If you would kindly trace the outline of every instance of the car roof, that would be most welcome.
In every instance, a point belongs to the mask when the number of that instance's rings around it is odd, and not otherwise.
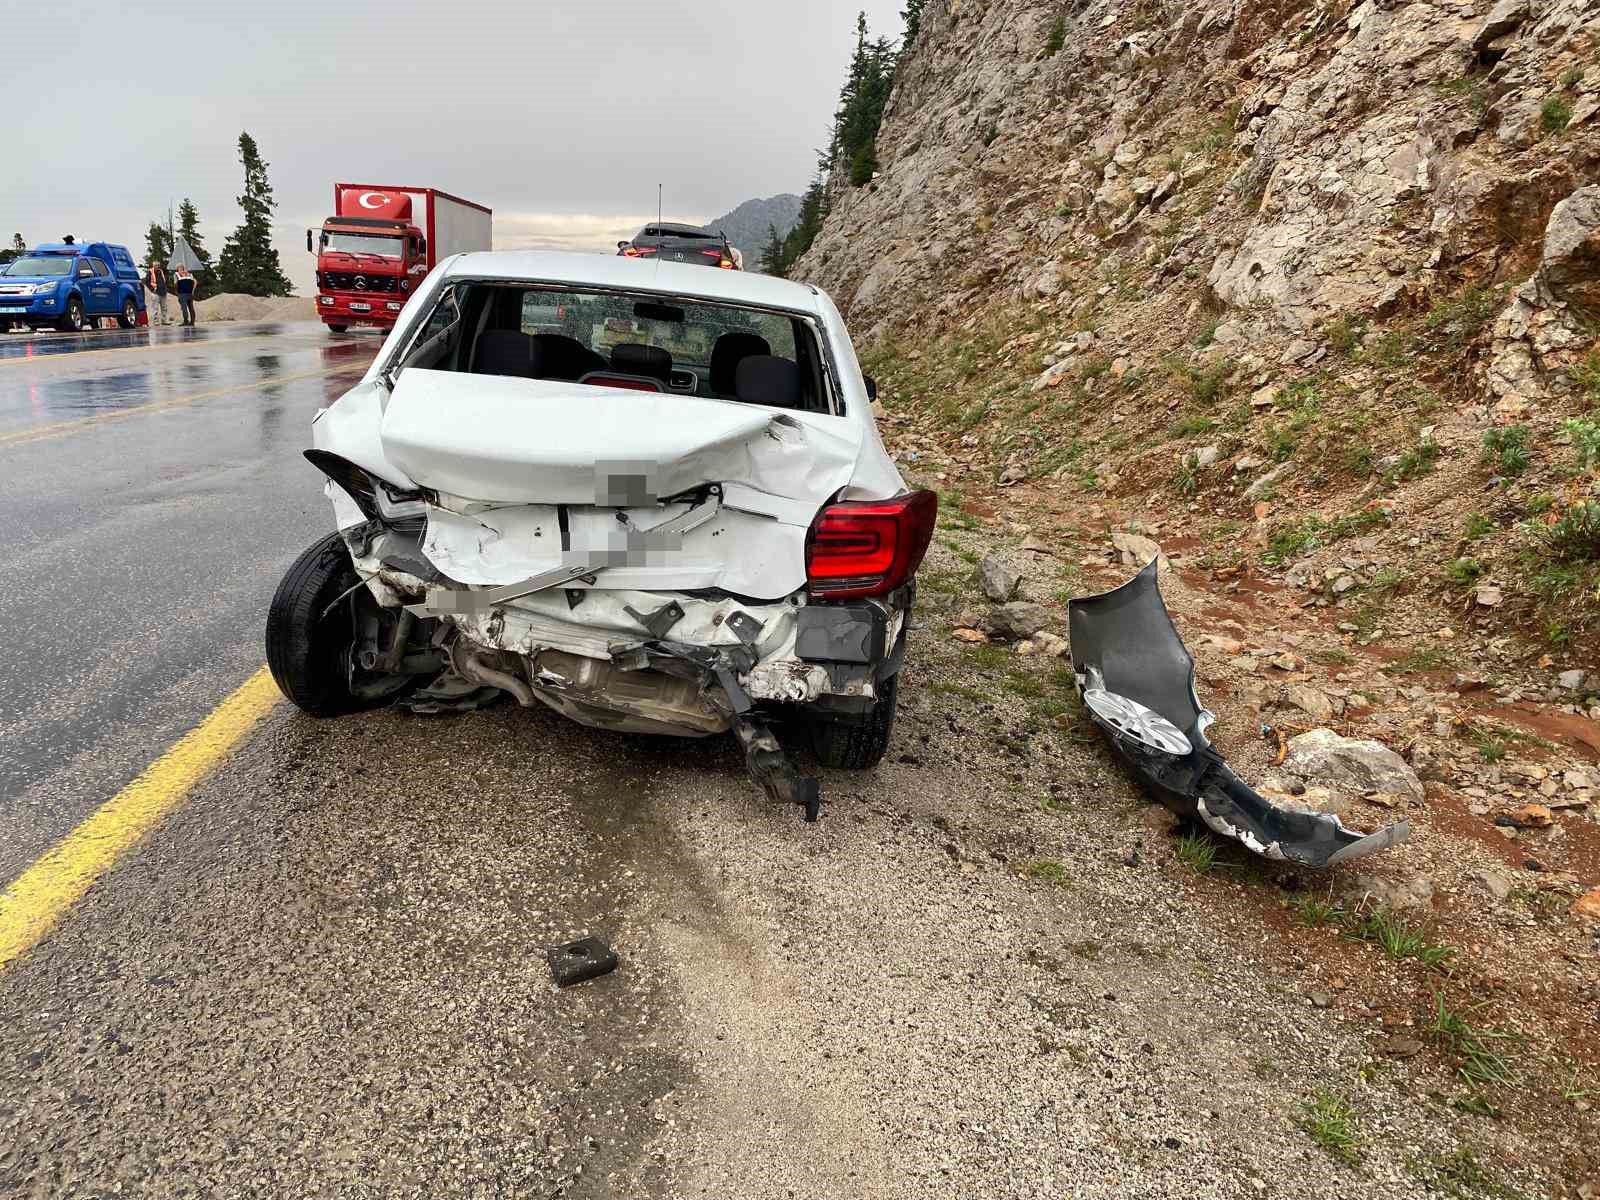
[[[819,315],[818,291],[810,286],[770,275],[614,255],[553,251],[474,251],[454,256],[444,264],[447,278],[469,277],[655,292],[688,298],[794,310]]]

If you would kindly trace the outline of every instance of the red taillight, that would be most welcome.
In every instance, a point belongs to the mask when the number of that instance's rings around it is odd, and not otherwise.
[[[639,249],[629,246],[624,248],[622,252],[623,256],[632,257],[637,257],[640,253]]]
[[[711,249],[707,249],[700,252],[703,256],[717,258],[721,259],[722,255],[721,250]]]
[[[937,513],[937,496],[931,491],[916,491],[887,501],[843,502],[826,506],[813,524],[807,542],[806,560],[809,591],[814,597],[831,599],[885,595],[906,583],[920,566],[932,536]]]

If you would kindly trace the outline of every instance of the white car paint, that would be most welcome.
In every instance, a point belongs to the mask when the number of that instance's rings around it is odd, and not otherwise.
[[[739,681],[755,699],[813,700],[825,692],[871,697],[874,684],[859,679],[832,684],[827,670],[795,657],[795,610],[805,603],[805,536],[819,510],[833,499],[887,499],[906,487],[882,443],[844,322],[829,298],[815,287],[761,275],[609,256],[530,252],[475,252],[441,262],[408,303],[365,377],[314,420],[313,446],[347,459],[401,491],[428,489],[427,524],[420,551],[448,582],[432,584],[382,565],[385,534],[353,560],[379,602],[451,621],[469,643],[532,658],[545,648],[607,661],[615,644],[641,636],[638,614],[673,598],[684,611],[670,636],[677,644],[713,648],[739,644],[729,617],[738,612],[759,625],[758,661]],[[569,383],[396,367],[444,286],[455,280],[516,281],[585,288],[610,288],[778,310],[808,320],[824,347],[837,413],[812,413],[668,393],[635,392]],[[690,504],[671,499],[708,483],[720,488],[709,516],[699,516],[680,532],[651,536],[652,528],[687,516]],[[476,589],[505,588],[555,572],[562,580],[483,608],[459,603]],[[340,529],[365,522],[354,502],[331,482],[328,487]],[[904,627],[904,611],[888,612],[891,644]],[[618,479],[643,492],[618,503]],[[573,589],[589,593],[579,608],[567,602]],[[565,549],[557,506],[566,508]]]

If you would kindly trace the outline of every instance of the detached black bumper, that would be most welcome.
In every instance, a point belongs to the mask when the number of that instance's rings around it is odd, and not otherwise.
[[[1276,807],[1237,777],[1204,736],[1215,717],[1200,705],[1195,689],[1194,664],[1160,596],[1157,559],[1126,583],[1107,593],[1069,601],[1069,628],[1074,671],[1086,709],[1139,780],[1176,814],[1201,821],[1215,832],[1240,841],[1259,855],[1323,869],[1379,851],[1408,838],[1409,826],[1403,821],[1367,835],[1345,827],[1336,815]]]

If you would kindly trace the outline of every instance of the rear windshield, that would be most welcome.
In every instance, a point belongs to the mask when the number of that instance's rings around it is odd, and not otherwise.
[[[567,381],[595,386],[667,392],[819,412],[834,412],[818,343],[809,320],[792,314],[688,298],[489,283],[461,283],[447,289],[409,347],[401,364],[472,373]]]
[[[65,277],[70,274],[73,261],[72,257],[64,255],[35,255],[21,257],[12,261],[3,273],[9,275],[43,277]]]

